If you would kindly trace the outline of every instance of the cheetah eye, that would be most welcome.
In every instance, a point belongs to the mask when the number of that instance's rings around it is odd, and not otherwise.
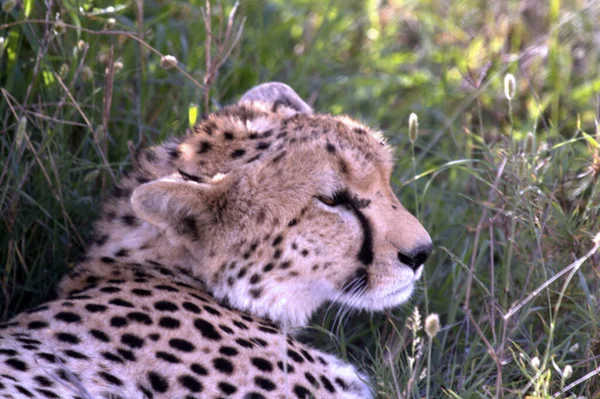
[[[331,196],[315,196],[318,200],[328,206],[333,207],[340,205],[348,204],[350,202],[348,194],[346,191],[340,191]]]
[[[324,203],[324,204],[332,207],[338,205],[335,200],[334,198],[320,196],[315,197],[321,202]]]

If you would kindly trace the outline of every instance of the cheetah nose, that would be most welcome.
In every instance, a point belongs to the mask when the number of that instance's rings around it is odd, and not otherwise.
[[[410,267],[414,272],[426,261],[430,254],[432,250],[432,245],[431,243],[421,246],[417,248],[411,252],[407,254],[398,251],[398,259],[404,264]]]

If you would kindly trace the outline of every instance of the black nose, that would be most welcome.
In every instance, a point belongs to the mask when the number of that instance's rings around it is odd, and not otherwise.
[[[401,252],[398,252],[398,259],[404,264],[415,270],[426,261],[430,254],[432,250],[432,244],[428,244],[417,248],[410,253],[409,254],[405,254]]]

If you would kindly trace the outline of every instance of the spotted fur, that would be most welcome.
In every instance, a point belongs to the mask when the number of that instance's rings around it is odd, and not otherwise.
[[[337,302],[350,307],[375,311],[401,304],[410,296],[431,248],[430,238],[416,219],[402,207],[389,186],[392,163],[391,151],[379,133],[350,118],[315,114],[288,86],[272,83],[255,88],[243,96],[240,102],[208,116],[187,135],[137,153],[131,173],[120,182],[106,203],[85,259],[61,282],[57,299],[21,314],[0,327],[0,396],[10,398],[285,398],[367,398],[373,396],[366,377],[354,367],[330,355],[305,346],[286,334],[281,328],[303,327],[312,313],[325,302]]]

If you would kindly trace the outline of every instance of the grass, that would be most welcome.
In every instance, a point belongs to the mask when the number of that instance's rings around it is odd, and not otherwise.
[[[0,174],[0,315],[5,319],[52,296],[54,285],[80,256],[102,199],[129,163],[131,150],[185,131],[196,117],[231,102],[253,85],[270,80],[286,81],[321,112],[347,113],[383,130],[397,150],[397,168],[392,181],[402,202],[422,220],[437,246],[426,268],[423,287],[408,306],[379,315],[361,314],[335,321],[335,312],[316,316],[304,339],[360,364],[371,374],[380,398],[452,398],[573,397],[600,398],[600,259],[598,255],[600,146],[599,5],[595,2],[553,0],[549,2],[411,1],[334,1],[278,0],[241,3],[229,37],[225,32],[233,2],[212,2],[208,16],[212,24],[212,40],[207,41],[204,1],[23,1],[13,8],[4,0],[0,20],[0,161],[4,166]],[[423,322],[435,312],[443,325],[433,338],[425,332]],[[412,142],[407,131],[410,113],[418,115],[418,137]],[[514,95],[506,97],[504,83],[507,73],[515,77]],[[178,60],[176,68],[164,69],[171,64],[160,56],[169,54]],[[236,45],[236,30],[244,21],[243,31]]]

